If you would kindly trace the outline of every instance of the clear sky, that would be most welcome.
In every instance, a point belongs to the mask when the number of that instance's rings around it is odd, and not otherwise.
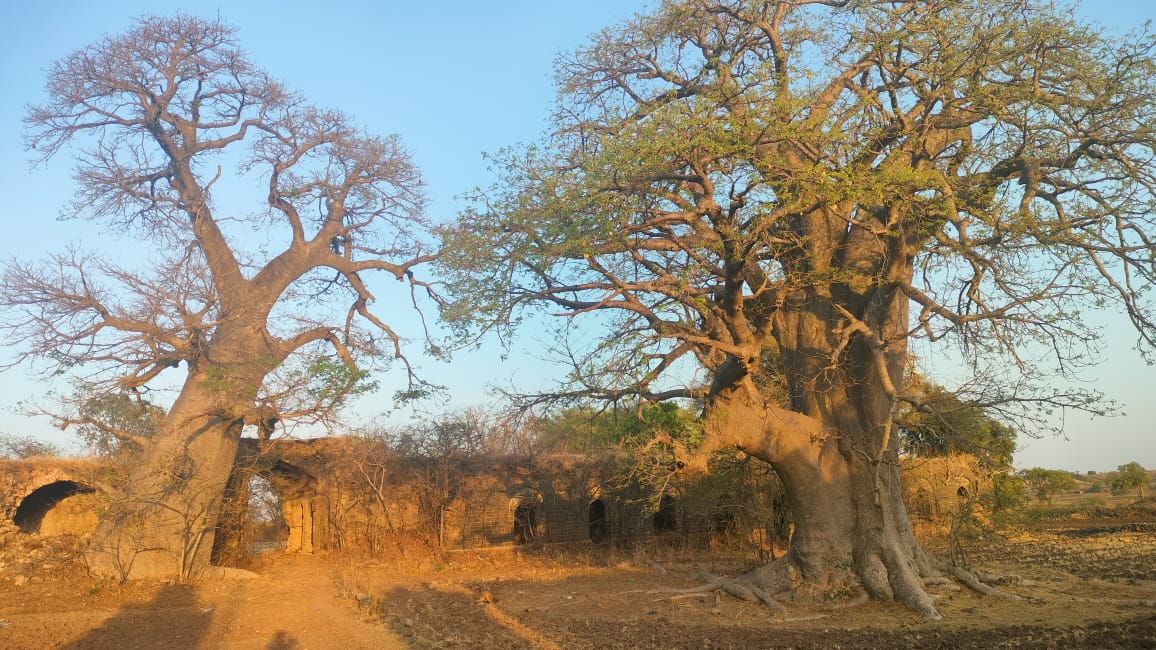
[[[646,7],[640,0],[517,0],[413,2],[390,0],[315,3],[250,1],[215,4],[156,0],[106,1],[29,0],[7,4],[0,34],[0,257],[40,257],[71,242],[96,243],[102,233],[80,222],[54,220],[72,191],[67,155],[32,170],[20,137],[25,106],[42,100],[44,71],[52,62],[101,37],[123,33],[136,15],[182,12],[221,17],[240,28],[239,38],[254,62],[317,104],[337,108],[355,116],[371,133],[399,133],[426,177],[434,218],[451,219],[458,194],[490,181],[481,152],[536,139],[545,127],[553,93],[552,66],[554,56],[583,44],[587,35]],[[1066,418],[1066,439],[1022,439],[1015,465],[1102,471],[1133,460],[1156,469],[1156,369],[1145,366],[1131,348],[1135,336],[1106,314],[1111,339],[1105,363],[1085,378],[1122,405],[1125,417],[1091,420],[1079,415]],[[515,383],[526,388],[540,387],[555,369],[525,354],[502,361],[494,343],[489,351],[459,356],[452,364],[420,361],[429,379],[450,387],[456,407],[486,402],[486,385]],[[19,368],[0,375],[0,431],[35,435],[59,442],[72,440],[46,423],[17,414],[17,402],[45,393],[48,387]],[[1083,13],[1111,28],[1130,28],[1156,17],[1156,3],[1147,0],[1089,3]],[[387,381],[379,399],[382,410],[395,387]],[[521,343],[531,350],[537,343],[533,332],[526,332]]]

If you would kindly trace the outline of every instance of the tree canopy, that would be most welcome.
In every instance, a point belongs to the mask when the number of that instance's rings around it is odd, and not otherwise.
[[[265,344],[251,352],[266,373],[257,403],[274,408],[281,419],[321,419],[381,360],[404,359],[398,335],[371,309],[375,298],[364,278],[376,270],[417,286],[411,267],[429,259],[421,178],[397,136],[370,136],[340,111],[315,107],[250,62],[239,46],[235,30],[223,21],[182,16],[141,18],[125,35],[108,37],[57,62],[48,70],[47,100],[27,112],[27,142],[39,161],[75,150],[76,194],[61,216],[99,221],[110,235],[150,242],[152,253],[147,260],[113,259],[73,247],[43,263],[12,261],[4,269],[2,329],[20,352],[10,364],[36,360],[47,374],[82,369],[98,389],[140,391],[158,383],[158,377],[184,363],[190,372],[204,371],[215,363],[206,354],[223,333],[243,322],[267,330]],[[235,179],[249,180],[256,192],[217,191]],[[268,244],[251,235],[253,228],[266,232]]]
[[[1065,471],[1035,467],[1020,471],[1019,474],[1030,489],[1034,491],[1038,499],[1049,503],[1056,492],[1067,490],[1073,490],[1078,486],[1071,473]]]
[[[1147,470],[1137,462],[1131,462],[1117,467],[1117,474],[1110,480],[1110,488],[1113,494],[1122,494],[1133,488],[1138,488],[1139,496],[1143,498],[1145,486],[1150,482],[1151,478]]]
[[[461,304],[450,316],[488,315],[481,325],[504,328],[519,311],[544,300],[571,316],[601,311],[607,335],[577,363],[598,371],[575,373],[575,387],[594,395],[638,394],[665,398],[656,380],[685,357],[708,369],[794,347],[781,317],[809,290],[823,292],[838,332],[822,349],[840,350],[860,336],[878,352],[899,335],[956,341],[983,375],[1006,381],[999,396],[1086,407],[1083,395],[1048,389],[1040,345],[1063,374],[1089,362],[1096,333],[1079,319],[1090,308],[1119,304],[1135,325],[1146,350],[1153,344],[1152,286],[1152,35],[1142,31],[1117,40],[1075,20],[1069,10],[1032,2],[746,2],[730,0],[676,2],[595,35],[588,46],[558,60],[559,97],[552,132],[540,143],[492,155],[500,182],[481,194],[448,239]],[[898,300],[913,310],[898,332],[882,332],[877,321]],[[788,358],[812,382],[831,362],[822,354],[810,362]],[[678,395],[703,397],[708,389],[703,385],[674,389]],[[996,354],[1011,363],[979,364]],[[790,386],[796,400],[804,386]]]

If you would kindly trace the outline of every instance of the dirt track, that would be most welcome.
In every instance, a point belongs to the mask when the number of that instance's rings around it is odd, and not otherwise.
[[[945,620],[926,623],[896,604],[869,603],[837,610],[820,604],[788,604],[788,612],[773,617],[768,609],[724,597],[651,593],[656,588],[694,586],[698,571],[738,572],[742,565],[698,556],[585,548],[567,551],[459,553],[442,560],[402,558],[372,562],[321,556],[271,557],[258,570],[259,578],[187,585],[145,582],[121,587],[93,581],[74,564],[52,560],[51,546],[25,555],[33,560],[0,568],[0,648],[260,648],[265,649],[354,648],[778,648],[1156,648],[1156,536],[1149,532],[1117,532],[1076,538],[1045,534],[974,548],[974,562],[994,570],[1021,575],[1033,582],[1003,587],[1023,600],[986,597],[950,586],[933,589]],[[17,575],[28,580],[16,587]]]

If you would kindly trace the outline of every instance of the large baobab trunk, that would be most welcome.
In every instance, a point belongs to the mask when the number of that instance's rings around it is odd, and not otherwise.
[[[199,371],[190,373],[177,400],[165,418],[155,439],[148,444],[119,492],[100,521],[90,541],[86,559],[92,572],[122,579],[160,577],[187,579],[200,574],[209,564],[222,496],[236,459],[240,436],[269,362],[269,356],[249,353],[246,362],[231,356],[232,364],[206,362]],[[250,341],[248,345],[216,346],[210,357],[227,358],[226,350],[259,350],[259,342]]]
[[[857,317],[825,300],[809,298],[796,310],[784,310],[776,326],[782,372],[789,382],[789,408],[764,397],[742,362],[734,358],[719,373],[707,405],[708,450],[733,445],[771,464],[782,481],[795,524],[787,556],[755,572],[752,577],[771,593],[812,589],[840,595],[865,591],[872,599],[899,600],[929,618],[939,617],[921,581],[933,569],[914,537],[900,487],[897,438],[892,429],[893,387],[902,383],[906,350],[904,331],[893,324],[906,322],[906,301],[896,296],[867,302]]]
[[[892,442],[884,451],[872,453],[859,444],[861,432],[827,429],[810,418],[764,405],[752,391],[742,395],[734,394],[714,400],[708,410],[708,429],[716,447],[721,440],[770,463],[784,485],[787,501],[795,522],[787,555],[755,571],[751,577],[769,594],[789,592],[794,597],[807,595],[846,596],[864,592],[874,599],[901,601],[928,618],[939,617],[921,581],[933,569],[914,537],[901,493],[897,453]]]

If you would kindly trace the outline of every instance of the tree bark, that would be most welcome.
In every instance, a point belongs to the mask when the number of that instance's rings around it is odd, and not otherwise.
[[[275,362],[270,354],[262,354],[264,337],[219,332],[218,340],[228,344],[214,344],[201,363],[196,363],[156,436],[124,482],[124,491],[114,498],[90,540],[86,558],[90,572],[123,580],[158,577],[188,579],[202,573],[209,566],[222,497],[234,466],[247,412],[251,411],[262,381]]]
[[[906,355],[906,300],[896,293],[878,292],[842,302],[855,309],[840,308],[829,296],[811,295],[782,310],[775,325],[775,336],[783,355],[778,368],[787,379],[789,404],[778,403],[762,394],[753,378],[758,361],[732,358],[718,371],[706,407],[707,452],[731,445],[771,464],[782,482],[795,524],[786,556],[756,571],[752,576],[768,593],[847,595],[861,590],[874,599],[899,600],[929,619],[939,617],[921,581],[934,570],[914,536],[900,487],[897,437],[892,433],[893,387],[902,384]]]
[[[856,444],[852,432],[828,430],[806,417],[762,404],[753,390],[742,397],[733,394],[716,398],[708,405],[708,450],[732,445],[771,464],[782,482],[794,522],[787,555],[756,570],[751,577],[770,594],[789,593],[793,598],[850,596],[863,591],[876,600],[898,600],[928,618],[939,617],[921,579],[934,573],[930,562],[915,539],[900,489],[898,457],[893,444],[875,459]]]

